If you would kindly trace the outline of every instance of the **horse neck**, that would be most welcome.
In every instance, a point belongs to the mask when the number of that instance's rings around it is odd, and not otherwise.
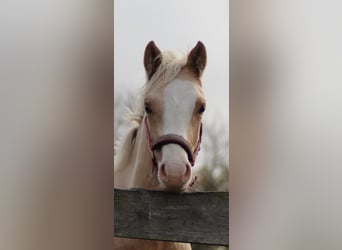
[[[123,160],[117,168],[118,170],[114,172],[114,183],[116,187],[123,188],[137,188],[156,189],[158,186],[158,181],[156,176],[152,172],[152,158],[149,144],[147,140],[146,131],[143,121],[137,129],[136,133],[132,147],[130,151],[131,153],[126,160]]]

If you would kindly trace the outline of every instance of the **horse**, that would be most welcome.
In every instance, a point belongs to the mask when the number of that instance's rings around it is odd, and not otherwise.
[[[139,188],[175,192],[187,192],[196,178],[192,178],[192,168],[195,163],[196,157],[200,149],[202,130],[202,117],[205,111],[206,100],[203,92],[201,78],[206,66],[207,58],[206,48],[202,42],[198,41],[196,45],[188,54],[178,58],[175,53],[170,51],[161,52],[154,41],[150,41],[145,48],[143,61],[146,74],[146,82],[143,88],[140,101],[135,111],[131,116],[133,125],[119,144],[114,160],[114,188]],[[191,250],[191,245],[187,243],[134,239],[114,237],[114,249],[165,250]]]

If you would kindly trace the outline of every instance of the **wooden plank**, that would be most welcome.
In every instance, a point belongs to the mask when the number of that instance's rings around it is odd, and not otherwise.
[[[121,237],[186,242],[201,244],[224,245],[228,246],[228,204],[229,194],[226,192],[207,192],[185,193],[172,193],[157,191],[151,191],[139,189],[129,190],[114,189],[114,236]]]

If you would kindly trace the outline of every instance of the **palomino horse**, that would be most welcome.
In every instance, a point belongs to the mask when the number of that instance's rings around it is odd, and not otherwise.
[[[161,52],[152,40],[145,48],[144,62],[147,78],[140,105],[134,116],[135,125],[124,138],[118,148],[114,163],[114,188],[139,188],[179,192],[186,191],[192,183],[192,169],[198,152],[200,148],[202,128],[202,116],[205,110],[205,100],[200,79],[206,65],[206,49],[202,43],[198,42],[188,55],[178,59],[173,52]],[[132,239],[114,237],[114,249],[165,250],[172,249],[183,250],[191,249],[191,244],[185,243]]]

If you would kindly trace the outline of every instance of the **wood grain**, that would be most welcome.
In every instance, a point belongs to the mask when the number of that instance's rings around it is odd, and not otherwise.
[[[151,191],[139,189],[129,190],[114,189],[114,236],[121,237],[161,240],[195,243],[200,244],[224,245],[228,246],[228,206],[229,194],[226,192],[206,192],[184,193],[172,193],[157,191]]]

